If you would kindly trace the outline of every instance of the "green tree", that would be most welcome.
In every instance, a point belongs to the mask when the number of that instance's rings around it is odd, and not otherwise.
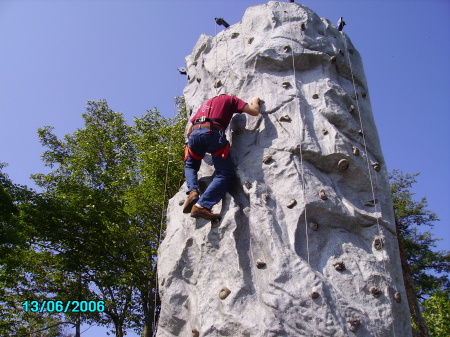
[[[47,201],[31,219],[41,235],[41,249],[46,249],[54,254],[55,267],[54,290],[60,300],[102,300],[106,302],[106,309],[104,314],[97,315],[85,313],[74,318],[71,312],[66,315],[71,318],[86,321],[92,320],[102,324],[113,324],[116,336],[122,336],[124,329],[129,327],[135,308],[135,293],[132,288],[126,285],[129,279],[132,257],[128,242],[127,232],[132,225],[123,209],[123,197],[129,184],[133,184],[132,171],[135,160],[135,152],[129,138],[131,130],[121,115],[110,110],[105,101],[88,102],[87,111],[84,115],[85,127],[65,136],[63,141],[58,139],[52,132],[52,128],[46,127],[38,131],[40,142],[49,149],[43,153],[44,164],[56,168],[47,175],[39,174],[34,175],[35,183],[44,189]]]
[[[440,290],[433,293],[431,297],[424,301],[423,305],[424,309],[423,315],[428,327],[429,332],[431,337],[446,337],[450,336],[450,291],[440,291]]]
[[[404,280],[413,323],[415,336],[428,336],[426,324],[421,313],[421,305],[428,297],[441,288],[448,290],[450,285],[448,274],[450,270],[450,253],[446,251],[435,251],[437,239],[433,237],[429,230],[424,231],[420,228],[427,227],[432,228],[435,221],[439,220],[436,214],[428,209],[427,199],[424,197],[419,201],[414,200],[414,194],[411,190],[413,184],[417,182],[416,177],[420,174],[404,174],[399,170],[394,170],[390,175],[391,184],[390,184],[394,207],[394,211],[401,256]]]
[[[157,252],[166,224],[166,214],[169,198],[177,192],[183,182],[184,176],[183,172],[184,132],[187,121],[184,98],[180,97],[175,99],[179,112],[171,119],[162,117],[156,109],[150,110],[143,116],[134,120],[135,125],[132,139],[136,149],[137,159],[135,170],[135,177],[138,183],[130,187],[126,196],[126,210],[136,221],[136,231],[135,236],[141,238],[144,232],[146,236],[141,245],[141,254],[135,257],[144,269],[150,267],[148,283],[139,284],[139,289],[143,312],[143,337],[149,337],[153,335],[159,315],[159,296],[157,290],[156,276],[157,260]]]
[[[144,325],[145,336],[150,336],[157,317],[158,303],[156,276],[156,257],[161,232],[165,225],[164,213],[170,195],[179,188],[182,177],[182,136],[185,124],[184,109],[181,99],[179,114],[172,120],[161,116],[155,108],[141,118],[135,118],[135,126],[127,125],[122,114],[112,111],[105,101],[89,102],[84,116],[85,126],[59,140],[49,126],[38,131],[40,142],[49,149],[43,153],[44,163],[54,169],[48,174],[35,174],[34,178],[38,186],[44,189],[45,201],[40,204],[37,212],[28,219],[39,230],[41,249],[52,253],[55,268],[53,289],[61,299],[105,300],[106,312],[97,315],[91,314],[71,318],[106,325],[113,325],[116,336],[123,336],[124,329],[131,328],[138,330]]]
[[[39,336],[63,336],[62,317],[46,312],[35,312],[31,310],[27,310],[23,303],[30,300],[41,301],[50,299],[45,287],[46,276],[49,271],[48,264],[48,256],[45,252],[35,251],[36,234],[33,227],[23,220],[23,216],[29,209],[34,207],[40,198],[39,194],[25,186],[14,184],[3,171],[5,164],[0,164],[0,318],[0,336],[29,336],[36,331],[40,331]]]

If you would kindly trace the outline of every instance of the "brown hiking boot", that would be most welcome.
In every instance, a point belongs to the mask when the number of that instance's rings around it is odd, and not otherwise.
[[[183,213],[191,213],[191,210],[193,206],[199,199],[199,195],[197,191],[196,190],[192,190],[187,197],[183,207]]]
[[[203,207],[199,207],[195,205],[192,208],[191,214],[190,216],[194,218],[200,218],[198,217],[208,220],[220,220],[222,215],[213,213],[208,209]]]

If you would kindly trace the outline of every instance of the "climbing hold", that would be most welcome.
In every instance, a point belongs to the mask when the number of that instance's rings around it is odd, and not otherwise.
[[[332,56],[330,59],[330,60],[332,63],[336,63],[337,59],[336,56]]]
[[[352,94],[352,99],[357,100],[358,99],[358,95],[356,92],[353,96]]]
[[[269,195],[267,194],[262,194],[261,196],[264,202],[267,203],[269,198]]]
[[[237,128],[233,130],[233,134],[234,133],[238,135],[242,134],[244,132],[244,128],[240,127],[237,127]]]
[[[293,208],[297,203],[298,202],[294,199],[292,199],[287,203],[287,207],[289,208]]]
[[[354,104],[353,106],[352,104],[349,108],[349,112],[352,113],[354,112],[355,108]]]
[[[328,195],[327,197],[326,193],[324,189],[322,189],[319,191],[319,195],[322,200],[328,200]]]
[[[219,298],[222,300],[226,299],[231,292],[227,287],[224,287],[220,290],[219,294]]]
[[[214,88],[218,88],[222,86],[222,82],[220,80],[218,81],[214,84]]]
[[[282,85],[282,87],[286,89],[292,86],[291,85],[289,82],[283,82]]]
[[[164,286],[165,282],[165,278],[163,278],[161,282],[161,287]]]
[[[318,31],[318,34],[324,36],[324,32],[322,31]]]
[[[309,226],[310,226],[310,227],[313,231],[317,231],[319,226],[317,223],[313,222],[311,222]]]
[[[321,295],[316,291],[311,291],[313,292],[309,292],[311,293],[309,294],[312,299],[316,299]]]
[[[380,297],[382,293],[381,289],[380,289],[377,287],[376,286],[372,286],[369,291],[370,291],[371,294],[376,298]]]
[[[397,291],[396,293],[395,291],[394,298],[395,299],[397,303],[401,303],[402,299],[401,297],[401,293]]]
[[[245,182],[245,186],[247,189],[251,189],[252,188],[252,184],[248,181]]]
[[[366,98],[367,94],[368,93],[364,91],[363,93],[362,91],[362,97],[365,98]]]
[[[353,153],[355,156],[359,156],[360,155],[360,151],[357,147],[353,146],[352,149]]]
[[[302,23],[301,25],[301,29],[302,31],[306,30],[306,26],[305,23]]]
[[[182,198],[180,201],[179,199],[179,206],[180,206],[184,205],[184,201],[185,202]]]
[[[283,50],[286,52],[290,52],[291,51],[291,47],[288,45],[287,45],[283,47]]]
[[[254,39],[252,36],[250,39],[249,37],[248,44],[253,44],[251,43],[255,40]]]
[[[373,164],[372,162],[372,166],[377,172],[381,170],[381,166],[378,162],[374,162]]]
[[[239,35],[239,33],[235,32],[231,34],[231,38],[233,39],[238,37]]]
[[[370,200],[365,203],[365,206],[374,207],[375,205],[378,201],[378,199],[373,199],[375,200]]]
[[[319,95],[317,94],[315,94],[311,97],[314,99],[318,99],[319,97]]]
[[[291,120],[291,118],[287,115],[283,115],[285,116],[280,117],[279,121],[285,121],[290,122]]]
[[[343,56],[345,55],[344,51],[341,49],[339,49],[339,54]]]
[[[267,155],[265,156],[264,156],[262,160],[264,164],[267,164],[271,162],[272,161],[272,157],[271,155]]]
[[[340,272],[345,270],[346,268],[344,262],[340,261],[336,261],[333,265],[335,269],[335,270],[340,271]]]
[[[179,73],[183,75],[187,75],[187,70],[183,67],[179,68],[178,69]]]
[[[364,136],[364,134],[362,130],[359,130],[358,133],[360,136]]]
[[[266,265],[267,264],[263,261],[259,259],[257,259],[256,264],[257,268],[260,269],[264,268]]]
[[[348,49],[349,52],[352,56],[354,54],[354,50],[350,48],[351,49]]]
[[[328,130],[325,128],[322,129],[322,134],[325,135],[329,134],[328,133]]]
[[[195,66],[197,66],[198,62],[196,61],[194,61],[193,64]]]
[[[355,318],[348,318],[347,320],[348,326],[350,331],[355,332],[360,324],[360,323],[359,319]]]
[[[199,84],[201,82],[201,78],[198,78],[196,79]]]
[[[342,159],[338,162],[338,166],[339,170],[343,171],[348,169],[349,165],[349,161],[346,159]]]
[[[383,239],[381,237],[377,236],[377,238],[376,236],[373,243],[373,247],[377,250],[381,250],[383,248],[384,244]]]
[[[196,329],[192,329],[192,337],[199,337],[200,334],[198,330]]]
[[[216,220],[211,220],[211,228],[215,228],[219,227],[220,223],[220,219],[214,219]]]

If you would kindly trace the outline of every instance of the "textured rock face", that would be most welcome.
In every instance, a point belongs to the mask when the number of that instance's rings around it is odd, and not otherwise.
[[[248,102],[253,95],[264,99],[261,116],[235,115],[227,132],[236,169],[236,178],[229,192],[213,210],[222,214],[221,223],[215,224],[183,214],[181,208],[185,198],[184,186],[170,201],[166,235],[159,251],[158,273],[162,306],[157,336],[411,336],[409,313],[403,285],[392,207],[386,171],[372,114],[367,86],[360,56],[344,33],[339,32],[328,20],[321,19],[308,8],[294,3],[271,2],[249,8],[241,21],[213,37],[202,35],[186,60],[189,82],[184,92],[189,111],[194,112],[202,101],[221,93],[234,94]],[[209,183],[214,171],[207,156],[199,174],[204,187]]]

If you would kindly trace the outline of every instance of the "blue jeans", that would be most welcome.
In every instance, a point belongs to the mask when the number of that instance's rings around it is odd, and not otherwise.
[[[221,200],[227,191],[234,176],[234,172],[232,160],[230,155],[226,158],[222,158],[221,154],[212,157],[215,170],[215,177],[206,190],[201,196],[198,202],[200,206],[210,209]],[[198,156],[202,157],[207,153],[213,153],[221,149],[228,143],[224,132],[206,128],[193,130],[189,138],[189,147],[192,152]],[[198,180],[197,173],[201,165],[201,160],[194,159],[189,153],[188,159],[185,164],[185,175],[188,189],[187,193],[193,190],[198,190]]]

